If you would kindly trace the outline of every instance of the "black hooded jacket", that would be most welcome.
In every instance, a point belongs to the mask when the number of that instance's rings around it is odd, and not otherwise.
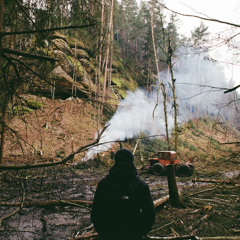
[[[95,228],[102,240],[139,240],[150,231],[155,219],[155,211],[148,185],[138,177],[136,169],[132,161],[129,162],[119,161],[110,169],[109,174],[99,182],[94,198],[92,209],[91,218]]]

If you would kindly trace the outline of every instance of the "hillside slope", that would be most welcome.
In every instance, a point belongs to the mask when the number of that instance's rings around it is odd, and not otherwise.
[[[98,110],[97,105],[87,100],[70,98],[65,100],[61,99],[52,100],[44,97],[38,97],[31,95],[26,95],[25,98],[40,105],[39,109],[23,114],[15,115],[11,122],[11,127],[19,134],[15,135],[8,131],[5,156],[8,161],[14,162],[27,161],[33,162],[49,159],[56,160],[64,157],[82,146],[93,142],[96,134],[112,116],[116,108],[114,105],[108,105],[105,110],[105,118],[99,121]],[[240,135],[238,131],[225,123],[216,122],[209,119],[203,119],[201,120],[192,120],[180,127],[178,152],[181,160],[185,162],[192,158],[199,174],[206,172],[217,173],[215,172],[240,170],[238,144],[226,144],[224,143],[236,142]],[[142,139],[135,154],[135,159],[136,163],[141,165],[143,160],[147,164],[147,158],[156,151],[161,150],[166,150],[166,144],[163,139],[152,139],[147,141]],[[132,150],[135,148],[137,140],[129,140],[122,142],[122,147],[126,147]],[[74,161],[78,161],[82,159],[83,155],[75,155]],[[104,162],[108,161],[108,155],[103,156],[99,158]],[[116,151],[120,146],[117,144],[114,147]]]

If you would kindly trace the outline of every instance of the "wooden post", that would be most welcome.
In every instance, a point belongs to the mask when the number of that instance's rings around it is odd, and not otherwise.
[[[175,171],[175,165],[173,164],[169,164],[167,167],[167,177],[168,181],[169,195],[169,201],[172,206],[179,208],[185,208],[185,206],[181,200],[179,194],[176,182]]]

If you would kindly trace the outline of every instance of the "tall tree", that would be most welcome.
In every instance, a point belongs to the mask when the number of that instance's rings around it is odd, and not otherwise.
[[[106,55],[105,67],[104,76],[103,90],[102,97],[102,106],[101,113],[102,113],[105,101],[106,95],[106,89],[107,83],[108,71],[109,57],[111,41],[112,32],[113,24],[113,16],[114,4],[114,0],[111,0],[111,6],[109,19],[108,30],[107,44]]]

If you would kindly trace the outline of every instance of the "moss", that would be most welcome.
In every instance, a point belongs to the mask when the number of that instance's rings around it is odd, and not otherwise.
[[[84,77],[84,69],[82,65],[79,61],[68,55],[67,58],[70,63],[75,67],[75,71],[77,71],[74,73],[82,77],[83,75]]]
[[[48,37],[51,39],[58,39],[56,38],[66,40],[67,37],[56,31],[54,31],[53,34],[52,34]]]
[[[75,48],[75,47],[79,49],[87,49],[88,47],[87,45],[78,39],[69,37],[67,37],[67,41],[71,48]]]
[[[40,103],[33,100],[26,100],[26,106],[31,109],[35,110],[40,109],[43,105],[43,103]]]
[[[77,49],[73,48],[72,50],[74,55],[76,55],[78,59],[79,58],[84,58],[89,59],[90,57],[88,53],[86,53],[88,52],[82,49]]]
[[[86,69],[87,68],[88,71],[95,71],[95,67],[93,63],[92,62],[88,60],[83,58],[84,59],[80,59],[80,61],[83,65]]]
[[[120,60],[114,59],[113,62],[113,68],[116,72],[121,73],[125,72],[124,71],[124,67]]]
[[[34,112],[33,111],[33,110],[27,107],[23,106],[17,106],[13,108],[13,114],[16,115],[22,115],[26,114]]]

